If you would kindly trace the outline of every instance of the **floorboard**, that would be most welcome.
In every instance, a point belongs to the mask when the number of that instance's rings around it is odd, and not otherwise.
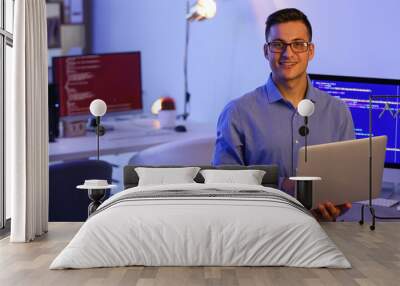
[[[0,285],[4,286],[31,285],[65,285],[69,286],[78,285],[125,285],[148,286],[178,286],[182,285],[207,286],[223,285],[232,286],[295,285],[304,285],[308,286],[321,285],[355,285],[368,286],[373,285],[380,286],[399,285],[400,261],[400,222],[379,222],[375,231],[370,231],[368,225],[361,226],[353,222],[344,223],[322,223],[323,227],[332,239],[344,253],[352,264],[353,268],[348,270],[336,269],[315,269],[280,267],[128,267],[79,270],[48,270],[49,265],[59,252],[63,249],[80,227],[82,223],[50,223],[48,233],[31,243],[10,243],[8,238],[0,240]]]

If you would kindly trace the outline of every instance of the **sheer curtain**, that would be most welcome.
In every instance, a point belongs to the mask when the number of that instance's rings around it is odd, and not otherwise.
[[[15,2],[14,35],[14,50],[13,91],[10,98],[6,98],[6,170],[6,185],[11,191],[11,233],[10,242],[28,242],[47,231],[48,225],[48,110],[47,85],[48,79],[47,72],[47,32],[45,0],[19,0]]]

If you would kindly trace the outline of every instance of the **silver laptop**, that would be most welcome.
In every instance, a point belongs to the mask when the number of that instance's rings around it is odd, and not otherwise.
[[[304,159],[305,153],[305,148],[303,147],[299,150],[298,161],[297,176],[314,176],[321,177],[322,181],[315,181],[313,187],[313,209],[321,202],[330,201],[335,204],[365,200],[369,199],[369,138],[364,139],[350,140],[325,144],[308,146],[307,151],[307,163]],[[372,198],[378,197],[381,189],[387,139],[385,136],[372,137]]]

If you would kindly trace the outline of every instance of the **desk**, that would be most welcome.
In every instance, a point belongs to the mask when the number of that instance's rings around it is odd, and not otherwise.
[[[121,153],[136,152],[152,146],[172,141],[200,137],[215,136],[216,127],[211,124],[191,122],[177,122],[177,124],[183,124],[187,127],[187,132],[177,132],[172,129],[160,129],[158,120],[149,118],[131,118],[124,120],[119,120],[116,118],[102,121],[102,125],[111,126],[115,129],[107,132],[104,136],[100,137],[100,156],[105,155],[116,155]],[[97,156],[96,136],[94,132],[87,132],[86,136],[67,138],[57,138],[57,142],[49,143],[49,162],[73,160]]]

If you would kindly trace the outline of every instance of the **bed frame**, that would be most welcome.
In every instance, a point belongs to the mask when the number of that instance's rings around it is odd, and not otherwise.
[[[278,188],[278,178],[279,180],[278,171],[278,165],[254,165],[250,166],[232,165],[225,165],[223,166],[214,167],[212,166],[198,166],[202,169],[212,169],[235,170],[240,170],[255,169],[267,171],[262,180],[262,185],[267,187]],[[138,175],[134,169],[140,166],[128,165],[124,167],[124,189],[135,187],[138,185],[139,178]],[[200,173],[198,173],[194,180],[198,183],[204,183],[204,179]],[[157,167],[170,168],[183,167],[181,166],[174,166],[142,166],[145,167],[153,168]]]

